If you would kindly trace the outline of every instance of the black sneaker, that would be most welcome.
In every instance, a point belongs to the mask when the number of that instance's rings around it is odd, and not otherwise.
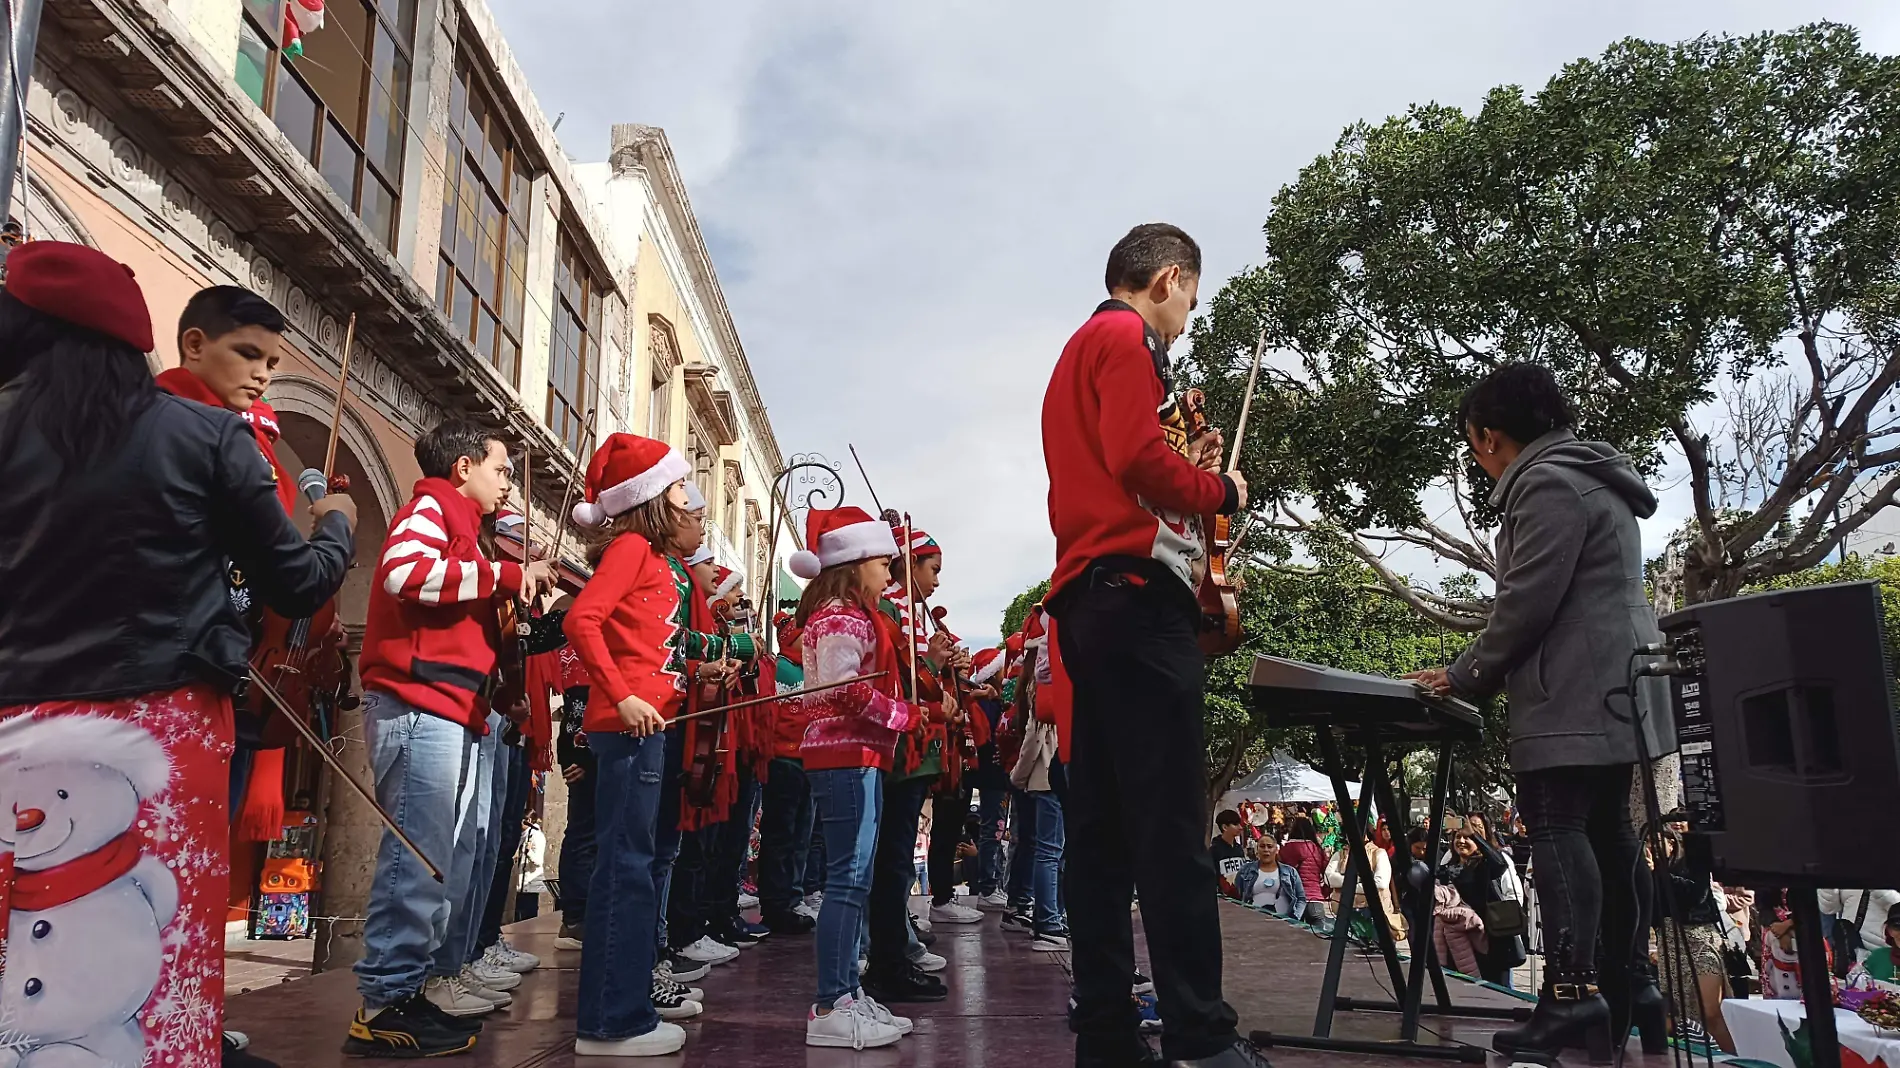
[[[760,940],[730,922],[710,924],[705,933],[716,942],[742,949],[756,947]]]
[[[470,1052],[475,1046],[476,1035],[465,1030],[448,1028],[416,1007],[415,1002],[427,1002],[419,994],[407,1001],[387,1007],[370,1019],[360,1007],[353,1018],[342,1052],[351,1057],[408,1058],[436,1057]]]
[[[682,983],[689,983],[704,978],[712,969],[712,964],[689,959],[675,952],[669,952],[667,961],[671,978]]]
[[[1002,927],[1007,930],[1016,930],[1026,933],[1032,933],[1034,929],[1033,919],[1027,910],[1013,910],[1005,913],[1001,921]]]
[[[775,934],[788,935],[800,935],[810,933],[815,929],[816,923],[810,918],[794,912],[775,912],[762,915],[763,924]]]
[[[863,991],[878,1002],[903,1003],[935,1002],[948,999],[947,988],[939,977],[925,972],[908,962],[887,972],[874,967],[867,970],[861,978]]]
[[[556,950],[577,951],[581,949],[584,936],[584,922],[569,924],[564,922],[560,927],[554,943]]]
[[[470,1034],[479,1034],[483,1028],[481,1016],[455,1016],[448,1013],[418,990],[414,996],[397,1006],[411,1015],[418,1015],[432,1020],[449,1030]]]
[[[276,1063],[247,1052],[248,1040],[239,1041],[234,1032],[226,1032],[223,1037],[221,1056],[221,1068],[279,1068]]]
[[[1133,983],[1131,992],[1135,994],[1145,994],[1154,992],[1154,981],[1148,976],[1137,971],[1133,973]]]

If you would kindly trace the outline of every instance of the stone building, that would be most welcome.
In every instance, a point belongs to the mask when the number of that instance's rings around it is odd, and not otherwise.
[[[239,283],[269,296],[290,318],[286,359],[268,397],[282,417],[287,466],[322,460],[349,322],[355,323],[339,462],[361,507],[358,560],[341,600],[345,621],[359,638],[373,562],[388,522],[419,476],[410,448],[415,436],[449,413],[501,425],[531,456],[537,538],[551,538],[568,473],[578,468],[591,411],[599,434],[626,429],[663,436],[687,453],[710,503],[720,560],[749,574],[748,588],[764,590],[766,548],[789,535],[764,529],[780,451],[664,139],[654,130],[614,144],[640,178],[650,226],[631,234],[621,222],[618,168],[606,189],[569,162],[482,0],[328,0],[324,27],[304,36],[301,56],[281,50],[286,0],[48,0],[27,97],[26,169],[11,209],[30,235],[90,243],[135,268],[158,332],[155,370],[177,362],[172,326],[189,295],[208,284]],[[325,789],[306,754],[299,772],[323,818],[325,913],[360,917],[378,826],[346,791]],[[319,941],[319,962],[353,960],[360,931],[344,924]],[[337,726],[345,763],[367,778],[358,722],[347,715]]]

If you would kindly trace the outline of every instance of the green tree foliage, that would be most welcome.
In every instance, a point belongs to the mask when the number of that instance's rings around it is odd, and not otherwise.
[[[1786,33],[1697,39],[1674,45],[1628,40],[1566,67],[1535,94],[1500,86],[1473,112],[1427,103],[1381,123],[1357,123],[1273,199],[1263,265],[1230,279],[1195,326],[1184,378],[1206,389],[1215,423],[1232,427],[1251,356],[1261,338],[1271,354],[1248,430],[1243,467],[1271,529],[1307,546],[1332,541],[1378,572],[1383,586],[1435,620],[1467,631],[1483,626],[1486,601],[1419,589],[1385,563],[1386,548],[1411,543],[1472,572],[1490,573],[1488,480],[1469,463],[1454,412],[1461,391],[1499,363],[1530,360],[1550,366],[1579,405],[1583,435],[1613,442],[1653,473],[1673,454],[1684,462],[1695,503],[1695,528],[1671,564],[1671,589],[1694,603],[1811,568],[1900,492],[1893,393],[1900,367],[1900,60],[1864,52],[1853,29],[1822,23]]]
[[[1006,638],[1020,629],[1032,608],[1046,597],[1049,591],[1049,581],[1045,579],[1027,589],[1013,599],[1003,612],[1001,635]]]

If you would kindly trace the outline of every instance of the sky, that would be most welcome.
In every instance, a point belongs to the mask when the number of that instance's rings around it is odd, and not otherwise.
[[[1262,259],[1262,226],[1274,194],[1351,125],[1433,101],[1470,108],[1501,83],[1536,89],[1568,62],[1629,36],[1672,41],[1707,32],[1759,32],[1824,19],[1856,25],[1870,49],[1900,52],[1900,6],[1889,0],[1597,0],[1591,3],[1460,2],[884,3],[489,0],[545,114],[560,115],[563,149],[579,162],[604,159],[613,122],[663,126],[675,152],[783,453],[818,452],[844,465],[850,503],[871,506],[846,447],[854,443],[882,502],[907,511],[944,546],[947,624],[971,642],[994,641],[1007,601],[1053,569],[1038,418],[1043,389],[1062,344],[1101,299],[1106,251],[1132,224],[1164,220],[1183,226],[1204,247],[1204,301],[1229,275]],[[1690,512],[1679,486],[1645,530],[1656,542]]]

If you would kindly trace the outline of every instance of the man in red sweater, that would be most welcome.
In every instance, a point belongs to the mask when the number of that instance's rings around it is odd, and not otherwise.
[[[415,455],[423,475],[411,502],[393,518],[372,585],[360,664],[365,732],[378,801],[447,878],[436,882],[391,833],[383,834],[365,928],[365,957],[354,966],[363,1005],[351,1023],[344,1052],[360,1056],[430,1056],[467,1051],[481,1027],[470,1018],[491,1012],[495,1001],[468,987],[462,975],[466,944],[451,937],[451,909],[468,902],[479,848],[474,803],[488,787],[480,778],[480,741],[489,729],[490,681],[497,657],[487,633],[497,595],[531,599],[555,583],[551,563],[488,561],[477,544],[482,520],[509,497],[512,475],[508,449],[495,435],[471,423],[449,419],[416,440]]]
[[[1245,504],[1246,481],[1237,473],[1219,475],[1220,434],[1186,440],[1176,416],[1166,352],[1195,308],[1202,256],[1196,243],[1176,226],[1148,223],[1129,232],[1109,254],[1105,281],[1110,297],[1070,339],[1054,369],[1042,410],[1043,445],[1050,484],[1049,511],[1059,556],[1046,606],[1055,618],[1060,659],[1072,684],[1072,722],[1066,746],[1067,901],[1074,963],[1078,1067],[1123,1068],[1151,1061],[1130,996],[1135,966],[1129,904],[1137,884],[1155,981],[1165,1059],[1211,1068],[1251,1068],[1265,1063],[1256,1049],[1236,1038],[1236,1015],[1221,996],[1221,946],[1215,874],[1204,843],[1207,812],[1202,715],[1205,663],[1198,646],[1197,586],[1207,567],[1201,534],[1205,517],[1233,512]]]

